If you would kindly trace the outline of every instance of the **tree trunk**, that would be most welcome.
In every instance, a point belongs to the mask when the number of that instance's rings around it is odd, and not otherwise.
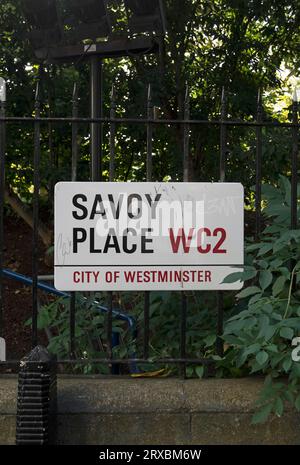
[[[12,190],[5,186],[5,200],[10,206],[15,213],[20,217],[33,229],[33,218],[32,213],[29,208],[26,207],[21,201],[17,195],[12,192]],[[38,234],[45,246],[49,248],[53,244],[52,237],[52,232],[39,220],[38,230]]]

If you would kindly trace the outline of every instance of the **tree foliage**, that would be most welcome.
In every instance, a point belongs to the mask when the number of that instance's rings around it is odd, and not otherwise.
[[[152,84],[154,104],[160,108],[160,118],[182,118],[186,83],[189,87],[191,96],[191,117],[197,119],[213,119],[219,117],[221,89],[224,85],[228,93],[228,117],[254,119],[256,114],[256,96],[259,87],[267,91],[279,89],[282,85],[278,72],[283,64],[294,74],[299,67],[299,6],[297,1],[266,1],[220,0],[215,2],[188,0],[166,0],[166,10],[168,29],[167,37],[159,55],[132,56],[122,59],[106,60],[104,70],[104,114],[109,115],[110,90],[113,82],[117,86],[118,115],[126,116],[146,116],[146,106],[147,84]],[[0,74],[8,80],[8,113],[12,115],[30,115],[33,111],[33,97],[36,80],[42,77],[44,101],[43,110],[45,115],[50,113],[60,116],[71,115],[70,103],[74,81],[79,81],[80,115],[89,115],[88,93],[89,70],[83,59],[75,66],[40,65],[36,60],[30,45],[26,40],[26,31],[19,0],[5,1],[0,4]],[[145,179],[145,131],[144,127],[131,125],[119,128],[117,148],[117,175],[119,179]],[[196,180],[218,179],[219,130],[215,127],[197,126],[191,130],[191,177]],[[175,180],[182,177],[182,129],[177,126],[173,128],[159,127],[154,132],[154,177],[159,180],[167,176]],[[8,137],[9,182],[14,186],[18,185],[24,195],[32,177],[32,127],[11,126],[12,137]],[[249,172],[254,176],[254,135],[252,131],[237,128],[228,132],[228,179],[243,181],[249,187]],[[60,179],[70,177],[70,127],[57,125],[53,134],[53,141],[56,169],[49,165],[48,128],[44,126],[43,165],[43,182],[49,193],[49,184],[53,177]],[[269,164],[265,172],[265,177],[271,177],[274,172],[284,172],[288,170],[286,139],[288,134],[265,131],[264,155]],[[88,177],[89,143],[89,127],[81,127],[80,149],[81,153],[80,171],[82,179]],[[108,171],[108,127],[104,127],[104,149],[105,157],[104,176]],[[277,120],[277,115],[266,108],[265,118]]]

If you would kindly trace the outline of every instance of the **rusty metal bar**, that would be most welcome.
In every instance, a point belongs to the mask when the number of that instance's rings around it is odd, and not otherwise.
[[[39,206],[40,175],[40,138],[41,134],[40,127],[40,123],[37,119],[34,124],[34,178],[33,182],[34,186],[33,203],[33,235],[32,242],[33,240],[32,251],[32,278],[33,282],[32,289],[32,348],[36,347],[38,343],[37,327],[38,309],[38,244]],[[35,97],[35,117],[36,119],[40,117],[40,82],[37,81]]]

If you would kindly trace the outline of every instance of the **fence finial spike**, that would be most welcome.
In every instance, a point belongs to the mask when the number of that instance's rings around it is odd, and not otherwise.
[[[225,86],[222,86],[221,100],[224,104],[226,97],[226,95]]]
[[[0,102],[4,103],[5,101],[6,103],[6,80],[5,82],[4,78],[0,77]]]
[[[73,87],[73,101],[77,100],[78,96],[78,84],[75,80]]]
[[[116,91],[114,83],[112,85],[111,91],[111,95],[110,95],[112,103],[113,101],[114,103],[116,96]]]
[[[189,92],[189,87],[188,83],[186,83],[185,90],[185,100],[187,101],[189,98],[190,97]]]
[[[257,103],[259,106],[262,102],[262,90],[259,86],[257,94]]]
[[[148,101],[151,101],[152,97],[152,88],[150,82],[148,85]]]
[[[40,97],[40,81],[38,80],[36,84],[35,97],[35,101],[39,101]]]
[[[297,88],[297,86],[295,86],[293,91],[292,98],[292,99],[294,103],[298,103],[299,102],[300,88]]]

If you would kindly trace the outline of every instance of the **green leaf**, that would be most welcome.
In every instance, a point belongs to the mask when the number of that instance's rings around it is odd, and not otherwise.
[[[277,328],[274,324],[273,326],[269,326],[267,327],[264,335],[264,339],[266,342],[270,340],[274,335],[276,331]]]
[[[257,273],[257,270],[253,267],[249,269],[247,266],[243,271],[237,272],[232,273],[225,277],[223,281],[223,283],[232,283],[238,281],[239,281],[243,282],[251,279],[255,277]]]
[[[262,308],[264,312],[271,314],[272,313],[273,315],[273,306],[271,304],[267,303],[265,303]]]
[[[284,288],[284,286],[286,281],[286,277],[282,276],[279,276],[276,280],[272,288],[272,293],[274,297],[281,293]]]
[[[263,245],[263,247],[261,247],[257,255],[258,257],[263,255],[267,253],[271,250],[272,250],[273,246],[273,244],[267,244]]]
[[[238,292],[237,297],[240,299],[245,298],[250,296],[261,292],[261,290],[259,287],[255,286],[251,286],[244,289],[239,293]]]
[[[282,265],[283,261],[284,260],[276,259],[274,260],[271,262],[270,261],[270,266],[272,266],[275,270]]]
[[[264,270],[260,272],[259,281],[259,283],[261,287],[263,290],[267,289],[270,284],[272,283],[273,277],[272,273],[268,270]]]
[[[253,415],[251,423],[254,425],[257,424],[264,423],[267,419],[271,412],[273,407],[272,403],[269,403],[261,408],[258,412]]]
[[[268,261],[264,260],[258,260],[257,264],[260,268],[267,269],[269,265]]]
[[[261,299],[262,295],[262,292],[260,292],[256,294],[251,297],[248,303],[249,307],[250,306],[254,304]]]
[[[292,360],[291,356],[289,356],[283,361],[283,365],[282,365],[285,372],[288,372],[290,369],[292,365]]]
[[[240,340],[238,337],[230,335],[226,335],[226,337],[224,337],[225,342],[226,342],[232,345],[239,346],[242,344],[241,338]]]
[[[241,272],[235,272],[226,276],[222,282],[223,283],[233,283],[237,281],[241,281],[241,278],[243,273]]]
[[[245,350],[244,354],[248,356],[249,355],[256,353],[260,350],[261,346],[259,343],[255,343],[251,345]]]
[[[278,353],[278,346],[274,344],[268,344],[270,345],[266,346],[266,349],[270,351],[271,352]]]
[[[279,417],[281,417],[283,413],[284,407],[284,405],[282,400],[279,396],[276,400],[274,408],[275,414]]]
[[[47,307],[45,307],[41,309],[38,315],[38,329],[44,329],[50,326],[52,320]]]
[[[216,341],[216,336],[217,335],[213,334],[208,336],[204,339],[205,345],[207,347],[209,347],[213,345]]]
[[[295,408],[298,410],[296,411],[300,411],[300,394],[299,394],[296,399],[295,402]]]
[[[251,317],[244,320],[244,330],[248,330],[254,327],[257,323],[257,318],[253,317]]]
[[[260,330],[258,336],[257,336],[258,338],[265,337],[265,336],[270,325],[270,320],[268,316],[266,315],[262,315],[259,319],[259,324]]]
[[[291,403],[293,404],[294,402],[294,397],[292,393],[290,391],[286,390],[283,394],[285,399]]]
[[[293,339],[294,333],[294,332],[291,328],[287,327],[282,327],[280,331],[280,336],[286,339],[290,339],[289,340]]]
[[[196,374],[197,374],[198,378],[203,378],[204,372],[204,366],[197,366],[195,370]]]
[[[256,360],[258,364],[262,366],[263,365],[266,363],[269,357],[268,353],[266,351],[262,350],[256,354]]]

